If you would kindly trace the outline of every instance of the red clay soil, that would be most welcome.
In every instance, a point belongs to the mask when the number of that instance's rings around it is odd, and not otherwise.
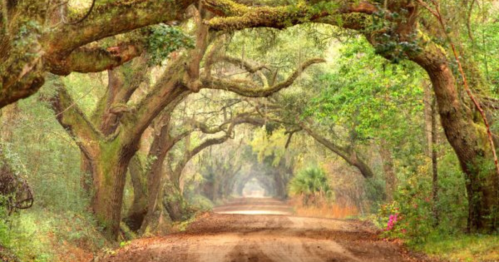
[[[362,222],[330,219],[299,217],[287,215],[251,215],[229,214],[210,214],[191,224],[186,232],[174,234],[165,237],[144,239],[134,241],[129,245],[104,258],[98,262],[149,262],[153,261],[178,262],[289,262],[305,262],[378,261],[394,262],[409,261],[432,261],[422,256],[408,253],[401,245],[379,239],[371,227]],[[233,210],[239,210],[234,205]],[[250,210],[256,210],[253,205]],[[224,208],[224,213],[229,209]]]

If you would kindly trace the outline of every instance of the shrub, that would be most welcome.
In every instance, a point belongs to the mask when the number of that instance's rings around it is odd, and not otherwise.
[[[317,205],[318,201],[324,199],[328,199],[332,197],[332,191],[329,184],[329,181],[324,171],[320,168],[315,167],[311,167],[301,171],[290,181],[289,188],[289,192],[291,196],[301,196],[303,201],[305,205],[310,204]]]

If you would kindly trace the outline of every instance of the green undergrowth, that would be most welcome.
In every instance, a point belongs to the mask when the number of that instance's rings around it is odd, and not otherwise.
[[[60,212],[56,213],[38,208],[30,210],[27,210],[9,217],[1,222],[2,226],[1,235],[2,245],[8,249],[18,257],[20,261],[27,262],[45,262],[72,261],[77,262],[90,260],[94,252],[107,245],[106,241],[97,230],[94,219],[90,214],[85,214],[70,212]]]
[[[406,235],[397,236],[386,232],[386,223],[380,223],[376,215],[368,215],[370,216],[356,217],[355,219],[372,223],[377,229],[382,230],[381,237],[385,237],[389,239],[398,239],[403,241],[409,249],[426,254],[432,258],[443,261],[458,262],[486,262],[499,261],[499,234],[467,234],[463,233],[462,229],[458,229],[449,234],[448,229],[442,231],[442,228],[429,230],[424,238],[417,236],[411,238]]]
[[[470,235],[463,234],[444,236],[437,234],[433,234],[428,237],[426,242],[414,246],[415,250],[425,253],[433,257],[451,261],[499,261],[499,235],[480,235],[476,234]]]
[[[213,209],[214,205],[214,204],[211,200],[206,197],[202,195],[195,195],[191,197],[190,196],[189,203],[196,208],[196,210],[203,212],[209,211]]]

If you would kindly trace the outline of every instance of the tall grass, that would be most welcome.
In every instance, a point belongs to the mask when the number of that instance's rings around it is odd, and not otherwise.
[[[341,219],[355,217],[360,215],[359,211],[356,206],[337,204],[333,203],[329,203],[325,199],[317,200],[317,204],[311,206],[309,205],[304,205],[301,197],[293,197],[289,202],[294,208],[296,215],[303,216],[315,217],[334,218]]]
[[[334,196],[331,188],[329,179],[323,169],[315,167],[310,167],[301,171],[290,181],[289,192],[292,197],[289,203],[294,206],[296,215],[333,218],[345,218],[359,215],[357,207],[338,203],[334,201]]]

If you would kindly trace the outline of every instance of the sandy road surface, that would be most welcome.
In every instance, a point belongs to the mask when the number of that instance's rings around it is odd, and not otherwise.
[[[180,262],[303,262],[375,261],[388,261],[392,262],[409,261],[426,261],[422,258],[418,258],[408,255],[403,248],[395,244],[378,239],[372,230],[367,226],[359,222],[328,219],[297,217],[289,215],[291,209],[280,201],[269,199],[240,199],[229,204],[215,209],[215,213],[205,217],[191,224],[186,232],[159,238],[144,239],[135,241],[115,254],[98,261],[113,262],[147,262],[151,261]],[[245,214],[255,214],[259,211],[265,215],[242,215]],[[268,215],[273,212],[280,215]]]

